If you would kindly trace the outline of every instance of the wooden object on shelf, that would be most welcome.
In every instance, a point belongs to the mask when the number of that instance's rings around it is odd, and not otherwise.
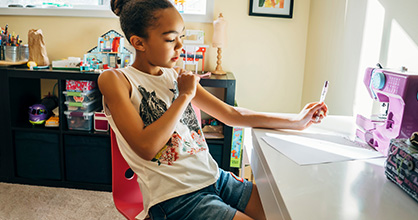
[[[224,19],[222,14],[221,12],[218,18],[218,19],[213,22],[213,27],[214,29],[212,41],[212,46],[217,49],[217,65],[215,69],[215,70],[211,72],[214,74],[222,75],[227,73],[222,69],[221,62],[222,64],[221,58],[222,58],[221,54],[222,50],[221,48],[226,46],[226,29],[227,23]]]
[[[222,56],[221,55],[222,50],[223,49],[219,48],[217,50],[217,65],[215,71],[212,71],[213,74],[221,75],[226,74],[225,70],[224,72],[221,65],[222,62],[221,61]]]
[[[18,65],[22,65],[28,62],[27,60],[20,61],[14,62],[1,60],[0,62],[0,66],[9,66]]]

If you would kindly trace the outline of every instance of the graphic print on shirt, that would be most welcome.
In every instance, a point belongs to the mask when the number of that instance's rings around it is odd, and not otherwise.
[[[189,130],[192,138],[194,142],[195,142],[197,146],[193,147],[192,145],[191,147],[189,142],[185,142],[185,146],[189,146],[189,149],[183,148],[182,150],[190,154],[195,154],[201,151],[203,151],[208,150],[207,146],[205,142],[204,136],[202,135],[202,131],[198,122],[197,119],[196,115],[192,106],[190,102],[187,107],[180,120],[181,123],[188,127]],[[175,94],[174,95],[172,102],[177,98],[179,93],[178,89],[178,85],[177,82],[174,82],[175,89],[171,91]]]
[[[145,88],[140,85],[138,85],[138,89],[142,96],[142,98],[139,111],[141,117],[144,123],[144,127],[146,127],[161,117],[167,109],[167,106],[165,102],[157,97],[154,91],[150,93]]]
[[[189,154],[195,154],[199,152],[207,150],[207,146],[206,144],[191,104],[190,103],[187,107],[180,120],[181,124],[186,126],[194,143],[191,143],[183,138],[175,131],[164,147],[163,147],[151,161],[156,162],[160,165],[162,164],[173,165],[175,161],[179,158],[179,151],[186,152]],[[167,110],[167,104],[162,100],[157,97],[155,91],[149,92],[142,86],[138,84],[138,90],[142,96],[142,97],[139,109],[139,113],[144,123],[144,127],[148,126],[161,117]],[[172,100],[173,102],[178,95],[177,83],[174,82],[174,89],[169,89],[174,95]]]
[[[195,114],[192,106],[191,103],[189,103],[181,119],[180,120],[181,123],[187,126],[190,130],[191,131],[193,131],[197,133],[201,133],[199,124],[197,120],[197,118]],[[177,81],[176,83],[175,81],[174,84],[175,89],[170,89],[174,94],[174,98],[173,96],[172,103],[177,98],[179,94]]]

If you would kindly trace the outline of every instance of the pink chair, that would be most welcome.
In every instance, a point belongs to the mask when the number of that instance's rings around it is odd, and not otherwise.
[[[139,187],[136,174],[132,171],[120,153],[115,134],[111,128],[110,131],[111,141],[112,163],[112,191],[114,203],[118,211],[128,219],[133,220],[143,209],[143,201],[142,194]]]
[[[131,170],[129,166],[121,154],[119,149],[114,131],[110,128],[111,145],[112,167],[112,193],[114,202],[117,210],[129,220],[133,220],[143,209],[143,199],[141,191],[137,181],[137,177],[135,173]],[[201,115],[200,111],[197,107],[193,106],[197,116],[199,124],[201,120]]]

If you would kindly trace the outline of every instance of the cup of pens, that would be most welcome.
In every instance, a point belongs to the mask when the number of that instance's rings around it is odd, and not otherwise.
[[[20,47],[18,46],[6,46],[8,45],[4,46],[4,51],[5,61],[12,62],[17,62],[19,60],[20,52]]]

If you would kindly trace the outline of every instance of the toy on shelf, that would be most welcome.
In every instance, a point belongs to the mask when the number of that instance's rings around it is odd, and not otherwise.
[[[215,119],[208,119],[206,120],[202,120],[202,130],[204,134],[206,139],[220,139],[224,138],[223,131],[223,126],[220,122]]]
[[[59,127],[59,117],[57,116],[51,116],[47,121],[46,119],[45,126],[46,127]]]
[[[80,65],[80,72],[100,72],[105,69],[116,68],[122,68],[131,65],[133,61],[133,54],[129,50],[124,47],[124,37],[120,34],[114,30],[110,30],[98,38],[97,46],[88,51],[84,56],[84,58]]]
[[[231,147],[231,152],[230,167],[240,168],[241,166],[242,151],[243,137],[243,129],[238,127],[234,127],[233,130],[232,142]]]
[[[208,45],[204,45],[204,31],[200,30],[186,30],[185,38],[183,41],[184,45],[182,50],[182,54],[180,55],[183,59],[183,69],[185,69],[187,64],[188,65],[194,65],[195,67],[195,73],[199,72],[198,71],[198,68],[199,60],[202,60],[202,72],[204,72],[204,66],[205,54],[208,47]]]
[[[181,57],[183,57],[183,69],[185,69],[187,64],[188,65],[194,65],[195,67],[195,73],[199,72],[198,71],[198,66],[200,58],[202,61],[202,72],[204,72],[204,67],[205,53],[207,49],[208,45],[184,45],[182,50],[183,54],[181,54]],[[186,57],[187,54],[187,59]]]
[[[33,125],[37,125],[42,124],[51,117],[53,113],[53,109],[55,109],[58,105],[58,98],[54,95],[50,95],[50,94],[45,97],[38,103],[31,106],[29,106],[29,122]]]
[[[77,57],[68,57],[68,59],[56,60],[52,61],[52,67],[53,69],[70,70],[79,70],[80,68],[81,58]]]

